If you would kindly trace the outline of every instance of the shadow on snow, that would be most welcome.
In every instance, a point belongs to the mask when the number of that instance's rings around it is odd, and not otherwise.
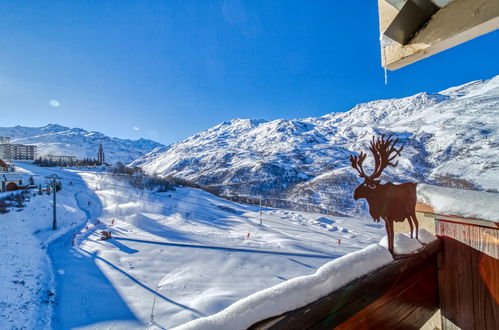
[[[237,248],[218,246],[203,245],[166,242],[154,241],[150,240],[134,239],[122,237],[114,237],[110,240],[116,240],[129,241],[148,244],[152,244],[178,247],[193,248],[206,249],[227,251],[248,253],[267,254],[275,255],[290,256],[311,258],[334,259],[338,258],[341,255],[313,254],[277,251],[263,250],[243,248]]]
[[[54,311],[54,318],[51,326],[55,329],[68,329],[86,326],[101,322],[124,321],[131,325],[137,326],[141,324],[111,283],[97,265],[94,258],[82,254],[72,247],[72,238],[73,232],[70,232],[49,244],[48,251],[51,260],[54,273],[56,293]],[[86,215],[87,220],[94,219],[102,212],[102,205],[97,195],[91,189],[84,189],[74,194],[78,206]]]
[[[55,318],[53,324],[54,329],[68,329],[90,325],[99,322],[118,320],[135,321],[140,324],[135,316],[109,281],[96,264],[94,258],[82,255],[71,248],[71,237],[65,237],[49,245],[49,250],[55,272],[56,290],[56,297]]]

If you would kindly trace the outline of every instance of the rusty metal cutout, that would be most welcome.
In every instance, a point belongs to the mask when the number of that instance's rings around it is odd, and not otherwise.
[[[376,180],[387,166],[397,167],[398,161],[394,163],[393,162],[403,149],[403,146],[397,149],[395,146],[400,141],[397,139],[393,140],[391,135],[385,138],[385,134],[380,137],[374,136],[370,144],[370,150],[373,155],[375,162],[375,168],[373,173],[368,176],[365,173],[362,166],[367,154],[362,152],[357,156],[351,155],[350,160],[352,167],[358,171],[360,177],[364,178],[364,182],[357,187],[354,191],[354,199],[357,200],[363,198],[367,200],[369,208],[369,213],[375,222],[379,222],[380,218],[384,220],[387,234],[389,251],[393,254],[393,246],[394,234],[393,223],[408,220],[411,231],[411,238],[413,238],[414,226],[416,230],[416,240],[418,237],[418,230],[419,226],[416,218],[415,209],[417,200],[416,193],[416,183],[392,184],[390,181],[383,185],[380,180]]]

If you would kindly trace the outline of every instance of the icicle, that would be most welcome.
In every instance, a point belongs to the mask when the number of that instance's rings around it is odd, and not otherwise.
[[[386,52],[385,47],[382,48],[383,56],[383,64],[384,72],[384,82],[386,86],[388,82],[388,78],[386,64]]]
[[[383,33],[380,33],[380,39],[379,37],[380,43],[380,47],[382,51],[383,60],[384,76],[384,82],[386,86],[388,82],[388,78],[386,64],[387,63],[386,58],[386,47],[393,42],[390,38],[386,37]]]

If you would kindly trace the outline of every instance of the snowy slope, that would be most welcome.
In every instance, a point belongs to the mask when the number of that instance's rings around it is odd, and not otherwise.
[[[63,190],[58,193],[59,230],[50,231],[51,215],[50,196],[35,196],[24,210],[0,215],[0,228],[8,239],[1,242],[4,253],[0,255],[2,278],[8,280],[0,282],[0,292],[9,294],[1,298],[0,328],[48,328],[61,329],[78,328],[101,329],[105,328],[122,329],[149,328],[151,311],[154,303],[154,320],[163,327],[170,328],[198,318],[216,313],[245,297],[295,277],[312,274],[329,261],[378,242],[384,232],[383,226],[361,218],[325,216],[318,214],[267,208],[263,210],[261,228],[258,207],[230,202],[196,189],[182,188],[167,193],[153,193],[131,188],[125,183],[105,173],[55,168],[42,168],[29,164],[17,163],[18,168],[35,175],[35,181],[43,183],[46,175],[54,172],[62,178]],[[114,238],[108,241],[100,241],[98,233],[107,228],[111,230]],[[21,250],[23,258],[14,258]]]
[[[54,300],[55,285],[52,270],[52,263],[47,253],[47,245],[60,237],[84,224],[87,218],[85,214],[78,206],[78,200],[91,200],[93,194],[84,189],[85,185],[65,186],[63,191],[58,194],[58,231],[51,230],[52,220],[52,197],[44,194],[33,196],[24,209],[15,209],[6,214],[0,215],[0,231],[2,235],[0,242],[0,329],[51,329]],[[19,169],[23,171],[24,181],[32,174],[36,184],[45,185],[46,176],[52,173],[51,169],[34,167],[35,172],[23,169],[21,163]],[[4,196],[9,193],[0,193]]]
[[[31,144],[37,146],[37,155],[44,155],[48,154],[57,155],[71,155],[75,156],[79,159],[86,158],[97,158],[97,153],[100,142],[103,144],[107,163],[115,163],[120,161],[126,164],[142,156],[156,148],[162,146],[161,144],[150,140],[144,139],[133,140],[114,138],[109,137],[99,132],[94,131],[90,132],[79,128],[71,128],[53,124],[50,124],[43,127],[24,127],[20,126],[10,127],[0,127],[0,136],[7,136],[12,138],[11,143]]]
[[[276,120],[272,121],[237,119],[223,123],[175,144],[155,150],[132,164],[142,166],[148,172],[187,178],[201,184],[220,188],[221,193],[254,196],[260,195],[273,205],[296,206],[305,209],[314,205],[326,209],[334,209],[353,214],[359,210],[351,198],[351,191],[359,182],[347,158],[352,152],[367,151],[368,143],[373,134],[392,133],[397,135],[405,146],[398,168],[387,170],[389,176],[395,176],[398,181],[412,181],[442,184],[450,178],[478,189],[499,189],[499,76],[489,80],[477,81],[451,88],[435,94],[421,93],[406,98],[374,101],[357,105],[346,113],[333,113],[320,117],[291,120]],[[371,159],[369,154],[365,167],[369,171]]]

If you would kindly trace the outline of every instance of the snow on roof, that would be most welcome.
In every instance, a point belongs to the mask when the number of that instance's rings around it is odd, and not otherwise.
[[[444,215],[452,215],[467,218],[471,218],[487,220],[495,222],[499,222],[499,193],[493,193],[451,188],[441,187],[424,184],[417,184],[417,197],[419,202],[429,205],[433,208],[436,213]]]
[[[243,299],[236,302],[225,309],[213,315],[193,320],[176,328],[176,330],[213,329],[245,329],[259,321],[306,305],[341,287],[359,277],[390,263],[393,259],[387,249],[377,244],[373,244],[359,251],[354,252],[329,262],[321,267],[313,274],[294,278],[264,290],[255,293]]]

